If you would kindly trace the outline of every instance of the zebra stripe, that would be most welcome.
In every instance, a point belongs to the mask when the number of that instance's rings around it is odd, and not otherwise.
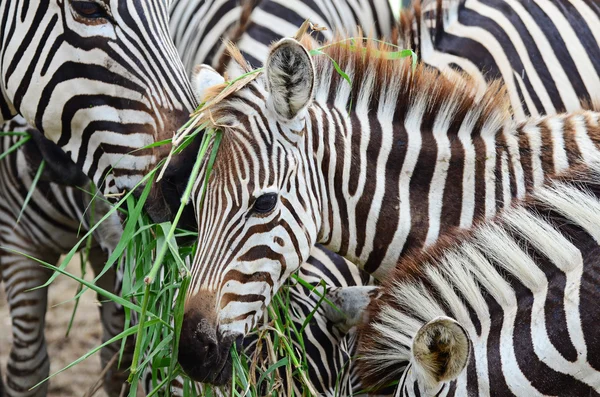
[[[171,11],[171,26],[175,44],[179,51],[187,70],[191,73],[199,62],[210,64],[218,70],[228,69],[230,75],[236,75],[235,67],[227,68],[228,56],[224,53],[225,45],[217,39],[225,37],[239,44],[245,57],[255,64],[262,64],[266,58],[266,51],[262,51],[273,41],[287,35],[293,35],[305,19],[309,18],[321,26],[327,26],[336,30],[344,30],[349,34],[358,35],[357,24],[381,37],[391,36],[392,16],[388,1],[330,2],[279,1],[239,2],[229,1],[215,2],[193,0],[174,2]],[[304,344],[320,346],[310,358],[315,362],[319,362],[323,368],[337,368],[344,367],[346,361],[336,362],[341,353],[322,356],[322,351],[336,351],[338,345],[346,341],[336,341],[332,345],[334,338],[321,336],[329,334],[327,330],[313,333],[320,339],[310,338]],[[318,374],[310,377],[317,388],[325,394],[335,393],[336,379],[331,377],[324,379]],[[320,265],[331,271],[341,266],[331,261],[332,255],[316,249],[312,252],[328,262]],[[318,33],[317,39],[333,38],[333,30],[328,30]],[[354,384],[354,391],[360,390],[359,384]],[[302,301],[301,293],[296,301]],[[336,262],[343,261],[337,257]],[[193,14],[190,9],[196,10]]]
[[[500,78],[507,87],[515,116],[519,120],[527,117],[582,109],[582,102],[598,101],[600,88],[600,7],[597,2],[582,0],[543,0],[532,2],[524,2],[509,0],[492,1],[464,0],[417,0],[412,7],[402,13],[400,27],[403,45],[409,45],[418,52],[422,61],[449,74],[454,74],[453,70],[463,71],[482,82]]]
[[[262,74],[244,86],[229,86],[229,96],[213,102],[210,92],[204,96],[206,120],[224,133],[201,211],[197,213],[200,245],[192,266],[192,281],[186,303],[185,326],[207,321],[220,340],[212,360],[199,356],[206,342],[203,335],[182,335],[182,343],[191,348],[182,353],[182,367],[193,377],[214,380],[234,338],[247,334],[282,283],[307,257],[315,241],[361,266],[376,277],[383,278],[403,254],[412,249],[420,249],[457,226],[471,226],[477,219],[490,218],[565,165],[552,163],[554,157],[568,159],[569,167],[598,153],[598,113],[586,112],[532,119],[521,123],[512,122],[503,89],[492,84],[481,97],[474,95],[478,87],[469,79],[446,79],[420,65],[414,71],[409,62],[389,62],[374,43],[362,47],[358,39],[353,48],[333,44],[325,50],[328,56],[311,58],[304,46],[288,38],[275,45]],[[334,70],[332,58],[352,80],[352,87]],[[563,136],[563,145],[551,140],[550,130]],[[206,363],[200,368],[191,363]]]
[[[67,153],[74,163],[105,193],[131,189],[165,155],[168,148],[141,149],[147,145],[171,137],[196,105],[189,82],[168,32],[167,5],[164,0],[147,0],[139,1],[43,0],[38,2],[2,0],[0,4],[1,29],[0,36],[0,55],[2,70],[0,108],[3,120],[8,120],[18,113]]]
[[[313,378],[317,380],[313,382],[319,385],[318,387],[324,389],[322,390],[327,390],[327,388],[332,389],[332,391],[335,386],[335,379],[331,380],[330,381],[329,385],[326,381],[322,380],[324,378],[319,374]],[[305,343],[311,347],[310,343],[313,343],[312,347],[322,343],[326,341],[328,342],[334,338],[329,337],[327,339],[319,341],[315,340],[311,340],[309,344],[307,340]],[[331,344],[331,346],[326,344],[326,348],[333,352],[337,348],[335,344]],[[175,2],[173,9],[172,7],[172,12],[176,10],[178,6],[183,4],[186,2],[181,1],[179,2]],[[335,360],[327,360],[325,365],[331,365],[335,367],[336,363]],[[346,368],[345,361],[341,361],[343,362],[336,367]],[[174,32],[176,43],[178,40],[177,31]],[[314,359],[315,361],[319,361],[322,359],[316,355]],[[347,355],[341,359],[347,360],[348,359]],[[333,268],[332,265],[328,265],[329,270]],[[171,23],[171,26],[177,26],[177,24]],[[64,220],[54,220],[58,223]],[[363,16],[362,21],[367,21]],[[359,388],[358,386],[355,386],[355,390]],[[186,3],[186,7],[189,7],[189,4]],[[303,298],[299,294],[299,299]],[[323,333],[328,334],[328,330]],[[179,28],[183,25],[179,24]],[[319,314],[315,317],[319,318]],[[352,379],[356,379],[355,375]],[[206,40],[206,38],[203,39]],[[214,34],[214,29],[213,32]]]
[[[565,176],[538,190],[523,205],[509,209],[496,219],[483,224],[457,238],[449,238],[425,253],[406,258],[390,275],[381,298],[370,308],[368,324],[361,328],[359,366],[365,384],[374,386],[401,379],[397,396],[447,395],[597,395],[600,388],[600,363],[596,349],[598,338],[595,325],[599,319],[597,278],[600,273],[598,255],[600,236],[600,163],[596,160],[588,163],[589,167],[576,167]]]
[[[13,343],[7,366],[7,381],[5,393],[10,396],[46,396],[48,382],[35,389],[29,390],[49,375],[49,363],[44,336],[44,329],[47,300],[47,288],[31,290],[47,281],[52,272],[22,254],[54,264],[80,240],[80,232],[89,230],[91,220],[101,218],[109,209],[103,201],[97,200],[90,207],[90,196],[77,188],[60,185],[53,182],[53,164],[48,164],[19,220],[19,215],[31,186],[33,178],[43,157],[34,139],[18,150],[7,155],[0,163],[0,246],[4,249],[0,253],[0,273],[4,286],[12,320]],[[122,231],[119,219],[116,214],[100,225],[95,233],[89,257],[93,270],[97,274],[103,269],[109,253],[116,246]],[[122,332],[125,320],[123,308],[111,302],[104,302],[100,310],[103,329],[103,342]],[[105,375],[105,388],[111,396],[119,396],[127,375],[115,367]],[[121,280],[117,279],[114,270],[109,270],[98,282],[99,286],[109,291],[120,292]],[[114,343],[101,350],[101,362],[104,367],[120,348],[120,343]],[[17,117],[3,127],[9,131],[26,131],[27,127],[25,120]],[[17,136],[2,136],[0,140],[0,154],[4,152],[23,137]],[[126,368],[133,352],[126,350],[121,364]],[[62,163],[58,163],[58,168],[65,168],[64,158]],[[89,191],[89,182],[83,188]],[[40,133],[30,129],[31,134]]]
[[[252,65],[261,66],[266,59],[271,43],[285,37],[292,37],[306,19],[328,30],[315,32],[315,39],[319,41],[330,40],[336,32],[351,36],[359,34],[358,26],[367,33],[379,38],[390,37],[395,24],[389,2],[385,0],[361,0],[355,1],[321,0],[180,0],[173,2],[170,11],[170,25],[174,42],[181,56],[186,69],[190,75],[198,64],[208,64],[221,73],[225,71],[234,76],[239,72],[226,53],[223,38],[235,42],[244,56]]]

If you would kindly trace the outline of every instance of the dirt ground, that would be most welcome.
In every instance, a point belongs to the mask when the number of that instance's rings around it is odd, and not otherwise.
[[[59,276],[50,288],[49,295],[49,306],[46,318],[46,336],[51,364],[51,373],[61,369],[101,343],[101,328],[96,294],[88,290],[81,298],[72,329],[68,339],[65,334],[74,306],[73,300],[59,306],[52,307],[73,297],[77,289],[78,283],[64,276]],[[98,378],[101,370],[99,352],[74,367],[56,376],[50,380],[49,396],[58,397],[83,396]],[[6,373],[6,363],[11,341],[11,333],[10,318],[4,294],[4,288],[2,285],[0,295],[0,367],[4,377]],[[81,275],[79,260],[72,262],[67,269],[72,273]],[[100,397],[106,397],[105,391],[101,390],[93,396]],[[91,270],[88,265],[86,279],[92,279]]]

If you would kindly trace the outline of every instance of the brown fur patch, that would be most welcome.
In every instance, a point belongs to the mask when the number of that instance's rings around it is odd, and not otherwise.
[[[216,299],[216,295],[214,292],[202,291],[195,295],[187,297],[184,307],[185,307],[184,312],[197,312],[211,324],[211,325],[216,326],[217,320]]]

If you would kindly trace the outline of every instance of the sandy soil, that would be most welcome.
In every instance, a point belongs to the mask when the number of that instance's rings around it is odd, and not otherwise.
[[[61,369],[101,343],[101,328],[96,294],[88,290],[81,298],[69,338],[64,336],[74,307],[73,301],[54,307],[59,303],[70,299],[74,296],[79,283],[61,275],[50,288],[49,297],[50,304],[47,312],[46,335],[49,354],[51,361],[51,373]],[[50,380],[49,396],[58,397],[83,396],[98,378],[101,369],[99,354],[97,353],[74,367],[56,376]],[[10,319],[4,293],[4,288],[2,285],[0,295],[0,367],[5,377],[6,362],[11,342]],[[69,265],[68,270],[77,275],[81,273],[78,259]],[[105,391],[101,390],[93,396],[100,397],[106,397]],[[91,270],[88,265],[86,279],[92,279]]]

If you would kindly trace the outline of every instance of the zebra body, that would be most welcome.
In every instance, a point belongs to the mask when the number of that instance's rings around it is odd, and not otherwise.
[[[597,102],[600,96],[600,6],[596,1],[576,0],[544,0],[527,2],[507,0],[484,1],[474,0],[425,0],[416,2],[401,14],[401,44],[415,49],[423,62],[448,74],[456,74],[459,70],[482,82],[501,79],[507,87],[515,117],[520,120],[532,116],[579,110],[583,103]]]
[[[365,383],[372,386],[400,379],[397,396],[500,395],[532,396],[545,395],[575,396],[600,395],[600,362],[597,355],[600,338],[597,325],[600,314],[597,282],[600,272],[598,257],[600,250],[600,162],[590,162],[588,167],[577,167],[565,176],[538,190],[524,204],[507,210],[497,218],[454,238],[449,238],[425,253],[405,259],[390,275],[381,298],[370,307],[368,323],[360,330],[360,367]]]
[[[53,273],[25,255],[53,264],[57,263],[60,255],[67,253],[76,244],[89,228],[91,221],[98,220],[108,211],[107,205],[99,199],[91,206],[89,194],[75,187],[66,187],[47,180],[46,176],[52,177],[52,164],[46,166],[47,173],[43,174],[21,216],[21,211],[43,156],[32,139],[20,149],[6,156],[0,163],[0,273],[4,286],[12,320],[13,344],[7,367],[7,381],[5,393],[9,396],[45,396],[48,386],[47,382],[34,389],[30,389],[49,375],[49,363],[44,336],[44,329],[47,300],[47,288],[29,290],[44,284]],[[89,256],[89,260],[96,275],[102,270],[110,252],[120,239],[122,230],[116,213],[96,229]],[[122,332],[125,320],[123,308],[113,302],[105,302],[100,309],[105,341]],[[114,368],[105,375],[105,388],[110,395],[118,396],[126,378],[126,374]],[[116,290],[120,284],[113,270],[109,270],[98,282],[99,286],[109,291]],[[101,358],[104,367],[121,346],[117,343],[102,349]],[[0,140],[0,153],[4,153],[23,136],[2,136]],[[5,125],[5,129],[11,131],[24,131],[26,127],[25,120],[19,117]],[[122,364],[127,369],[130,353],[126,351]],[[81,188],[90,190],[88,183]],[[65,168],[62,163],[57,168]]]
[[[2,26],[0,55],[1,73],[0,121],[9,120],[17,114],[23,115],[27,121],[60,147],[81,170],[105,193],[113,193],[134,188],[168,151],[168,147],[143,148],[148,145],[170,137],[187,119],[196,102],[189,82],[168,31],[168,3],[163,0],[141,0],[137,1],[47,0],[32,2],[25,0],[0,0]],[[158,219],[169,216],[155,204],[148,207],[158,212],[153,216]],[[150,201],[160,203],[162,196],[161,187],[157,187]]]
[[[597,113],[588,112],[533,119],[520,123],[513,122],[499,85],[490,86],[482,96],[476,96],[477,86],[467,79],[446,80],[420,65],[414,71],[409,62],[391,62],[380,53],[383,49],[356,39],[353,47],[332,44],[324,50],[328,56],[311,58],[305,48],[293,39],[285,39],[275,45],[261,75],[251,73],[245,81],[211,88],[203,95],[205,120],[224,132],[201,210],[198,205],[199,247],[192,265],[192,279],[186,303],[184,326],[208,321],[207,335],[181,335],[180,363],[191,377],[218,382],[226,376],[220,369],[234,339],[249,332],[279,286],[307,257],[315,241],[360,265],[377,277],[383,277],[409,249],[420,249],[435,242],[439,235],[456,227],[469,228],[476,220],[494,217],[497,212],[544,183],[545,179],[598,152],[600,133]],[[335,71],[331,58],[350,76],[352,87]],[[197,357],[207,343],[213,358]],[[244,63],[239,53],[233,57]]]

